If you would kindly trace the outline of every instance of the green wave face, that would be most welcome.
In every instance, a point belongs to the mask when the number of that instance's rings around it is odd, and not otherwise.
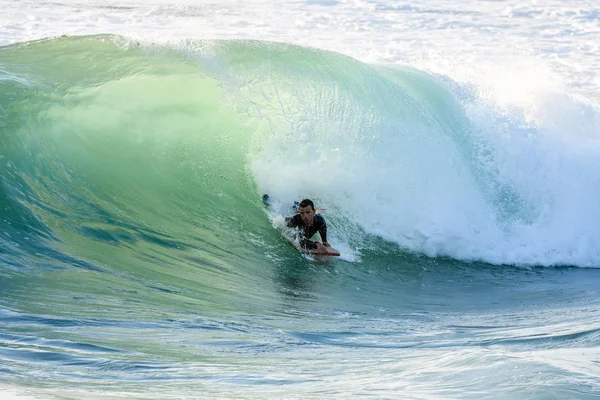
[[[10,223],[3,239],[13,261],[30,256],[38,267],[49,264],[70,270],[79,267],[93,272],[102,283],[91,291],[106,287],[107,272],[142,282],[149,279],[168,286],[174,282],[197,292],[203,285],[211,294],[219,291],[219,279],[209,280],[210,271],[258,264],[242,258],[235,252],[247,247],[247,237],[261,231],[270,232],[270,226],[257,202],[254,184],[247,171],[247,151],[251,138],[251,127],[229,107],[216,79],[192,56],[152,46],[144,48],[115,37],[83,37],[34,42],[4,48],[0,54],[2,121],[0,136],[3,205]],[[76,273],[64,283],[67,287],[92,286],[90,278]],[[229,287],[231,283],[226,272],[222,279]]]

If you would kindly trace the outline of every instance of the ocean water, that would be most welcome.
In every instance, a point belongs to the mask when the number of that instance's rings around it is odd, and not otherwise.
[[[17,399],[381,398],[438,399],[600,399],[600,121],[600,7],[593,1],[425,1],[417,4],[401,1],[245,1],[56,2],[0,0],[0,398]],[[343,256],[323,261],[302,256],[278,232],[281,216],[267,211],[260,198],[265,192],[281,204],[312,197],[329,223],[329,241]]]

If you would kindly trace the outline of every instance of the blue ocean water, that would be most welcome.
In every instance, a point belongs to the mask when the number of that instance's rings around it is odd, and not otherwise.
[[[597,9],[591,1],[574,4],[498,1],[474,5],[437,1],[418,6],[397,1],[243,3],[158,2],[121,4],[97,1],[87,3],[1,2],[6,16],[0,25],[0,263],[0,392],[3,398],[65,399],[94,398],[400,398],[531,399],[600,397],[599,230],[598,136]],[[285,207],[278,213],[267,212],[260,198],[264,192],[283,205],[304,197],[313,198],[328,221],[330,241],[343,257],[318,261],[301,255],[285,241],[278,230]]]

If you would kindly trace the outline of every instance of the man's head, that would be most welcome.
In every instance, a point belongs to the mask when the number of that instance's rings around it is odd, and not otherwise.
[[[313,219],[315,214],[315,210],[314,203],[309,199],[305,199],[300,202],[299,211],[301,217],[305,224],[310,226],[313,223]]]

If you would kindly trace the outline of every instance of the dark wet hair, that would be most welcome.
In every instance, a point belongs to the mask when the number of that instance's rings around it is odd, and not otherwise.
[[[309,199],[305,199],[300,202],[300,207],[305,208],[303,207],[311,206],[314,211],[315,207],[313,201]]]

